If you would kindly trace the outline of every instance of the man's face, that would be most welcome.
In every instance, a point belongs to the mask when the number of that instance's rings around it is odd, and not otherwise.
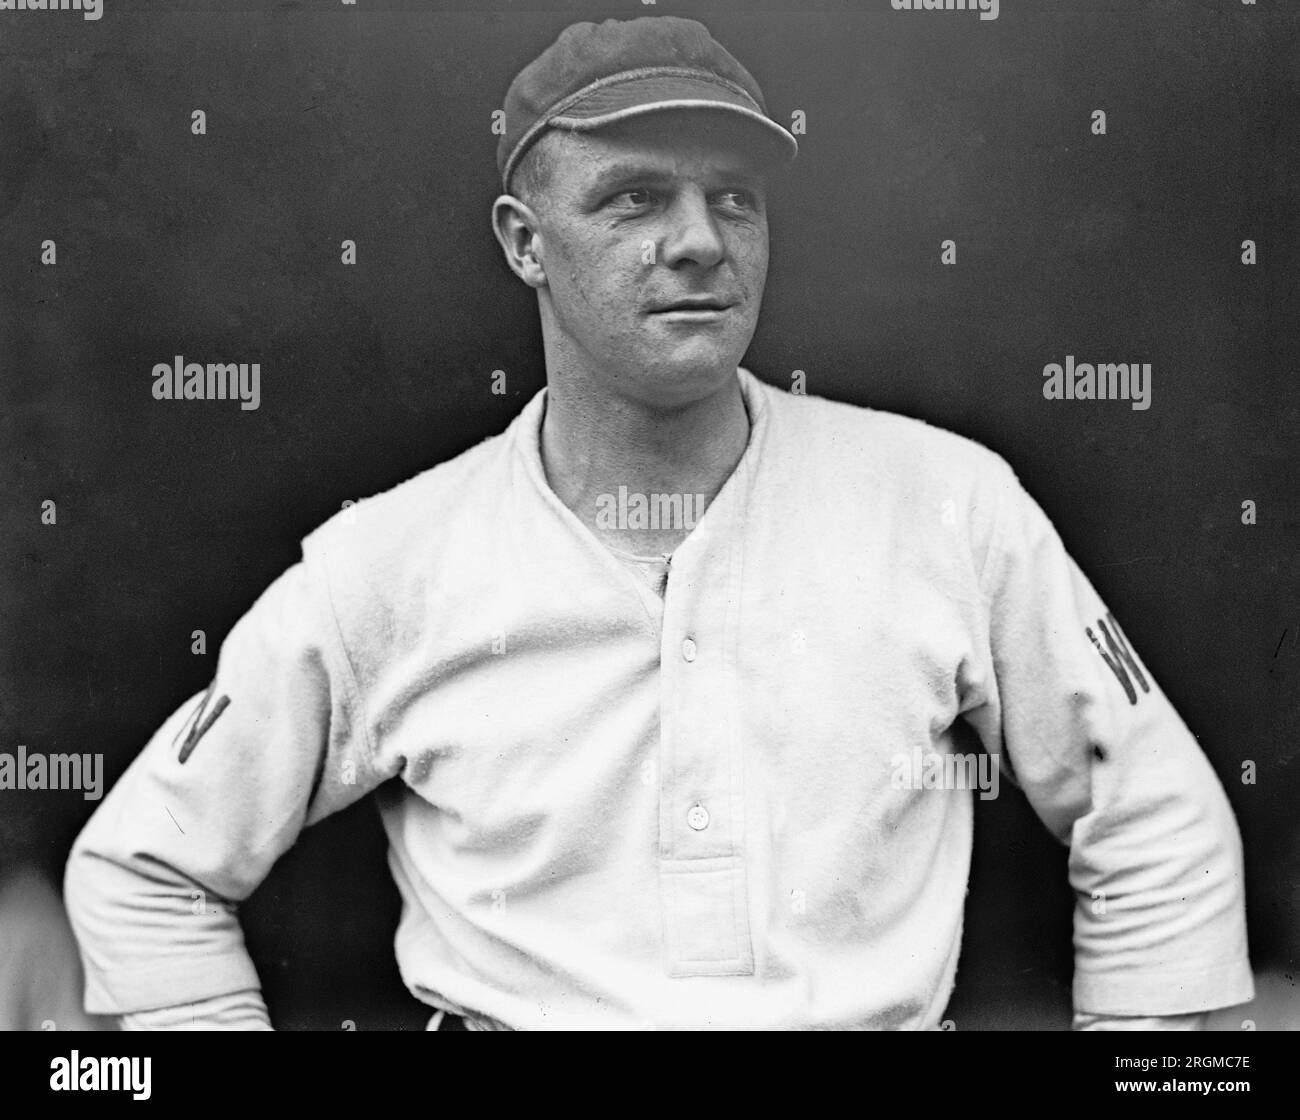
[[[589,377],[611,392],[657,407],[679,407],[717,392],[735,372],[756,328],[768,261],[768,235],[763,178],[749,158],[737,125],[723,115],[700,112],[657,112],[587,134],[557,137],[555,165],[545,195],[534,200],[540,225],[538,249],[546,275],[543,316],[549,314],[561,361],[580,365]]]

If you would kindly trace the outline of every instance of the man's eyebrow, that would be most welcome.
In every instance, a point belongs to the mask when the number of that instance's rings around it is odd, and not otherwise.
[[[654,185],[672,181],[676,176],[671,170],[635,161],[625,161],[610,166],[599,172],[583,193],[589,195],[602,193],[631,182],[641,182]],[[722,182],[738,182],[747,186],[758,186],[762,181],[762,173],[743,162],[739,162],[734,165],[718,169],[709,177]]]
[[[605,168],[599,172],[587,189],[592,192],[600,192],[631,181],[641,181],[653,183],[659,183],[671,178],[671,173],[662,168],[657,168],[640,162],[622,162]]]

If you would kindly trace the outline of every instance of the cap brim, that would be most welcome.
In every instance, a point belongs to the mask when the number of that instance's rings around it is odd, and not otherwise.
[[[741,93],[716,83],[679,74],[663,75],[648,74],[631,81],[622,81],[594,88],[547,121],[550,126],[579,131],[593,130],[649,113],[686,110],[714,110],[736,115],[757,126],[753,133],[766,141],[767,157],[774,162],[787,162],[795,158],[799,147],[793,135],[759,110]]]
[[[737,86],[677,69],[660,69],[621,74],[586,86],[558,105],[555,115],[538,118],[512,148],[502,170],[503,187],[508,191],[511,176],[520,159],[537,137],[549,127],[575,131],[591,131],[640,116],[658,112],[713,111],[724,113],[745,124],[755,142],[753,149],[759,163],[768,166],[790,162],[798,154],[798,144],[793,135],[763,112],[760,105]]]

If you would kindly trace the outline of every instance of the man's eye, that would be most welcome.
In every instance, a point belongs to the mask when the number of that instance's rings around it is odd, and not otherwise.
[[[736,189],[719,192],[715,197],[725,206],[736,209],[752,209],[755,204],[755,199],[751,192],[741,189]]]
[[[621,192],[613,197],[612,202],[617,205],[634,208],[639,208],[652,204],[654,197],[652,192],[643,188],[633,188]]]

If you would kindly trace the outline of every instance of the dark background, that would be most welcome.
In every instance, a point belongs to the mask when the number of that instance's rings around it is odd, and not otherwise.
[[[807,113],[800,157],[771,198],[773,252],[764,317],[745,364],[775,385],[804,369],[809,392],[918,416],[986,443],[1015,465],[1208,753],[1236,809],[1245,840],[1254,963],[1289,971],[1300,965],[1297,727],[1300,640],[1297,558],[1297,128],[1300,16],[1286,1],[1004,0],[996,22],[969,12],[892,12],[887,0],[800,5],[623,2],[475,7],[381,3],[105,3],[99,23],[72,12],[0,12],[0,751],[104,752],[110,782],[175,706],[208,683],[222,636],[298,553],[298,539],[348,501],[386,488],[502,429],[544,380],[534,296],[508,273],[487,222],[497,185],[491,117],[511,77],[572,20],[674,14],[698,17],[760,80],[775,119]],[[427,1014],[401,989],[390,947],[398,910],[375,808],[368,801],[306,833],[244,910],[273,1017],[280,1026],[422,1026]],[[965,1026],[1066,1025],[1071,961],[1065,857],[1015,792],[980,806],[965,948],[950,1016]],[[74,793],[0,793],[4,860],[35,860],[56,880],[70,842],[95,805]],[[193,361],[261,362],[261,407],[153,400],[151,368],[180,354]],[[1041,369],[1070,353],[1080,360],[1152,363],[1152,406],[1043,400]],[[939,265],[943,239],[958,242],[958,265]],[[44,238],[58,243],[57,266],[38,263]],[[1240,264],[1243,239],[1258,241],[1259,264]],[[1108,136],[1090,134],[1094,108],[1107,110]],[[344,238],[358,242],[357,266],[339,263]],[[207,136],[190,134],[192,109],[207,111]],[[1240,523],[1242,500],[1258,502],[1258,525]],[[489,392],[496,368],[508,371],[508,396]],[[57,526],[40,524],[43,500],[57,501]],[[208,655],[190,654],[194,629],[207,631]],[[1246,759],[1259,765],[1256,785],[1239,780]]]

